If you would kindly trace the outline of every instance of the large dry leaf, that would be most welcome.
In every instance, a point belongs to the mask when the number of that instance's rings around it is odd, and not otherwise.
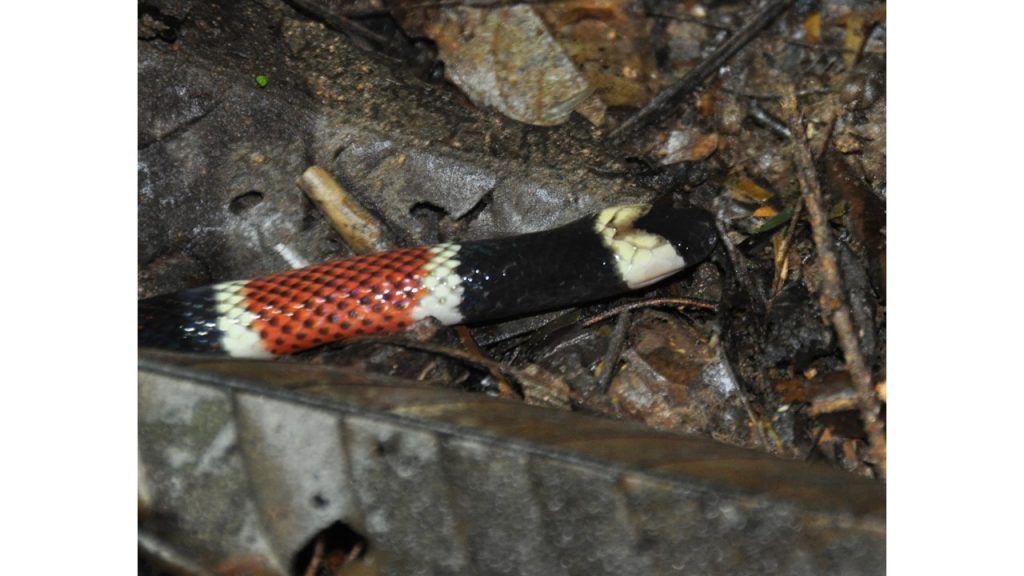
[[[706,574],[823,573],[839,570],[847,574],[879,573],[884,556],[884,486],[824,467],[811,466],[704,440],[652,431],[633,424],[520,404],[364,372],[290,362],[236,361],[143,351],[139,357],[140,531],[159,539],[161,550],[178,550],[201,568],[222,574],[303,574],[302,554],[330,527],[346,527],[350,540],[361,538],[366,555],[351,560],[376,574],[465,573],[474,565],[479,573],[561,574],[643,574],[668,572],[670,565]]]
[[[423,31],[436,42],[449,79],[458,86],[478,105],[496,108],[511,118],[534,125],[553,125],[561,123],[592,94],[592,88],[545,26],[543,21],[529,5],[495,8],[451,7],[437,10],[423,21]]]
[[[636,0],[570,0],[536,5],[536,10],[558,42],[594,90],[594,94],[604,105],[640,107],[647,103],[657,91],[658,85],[657,65],[649,37],[649,22],[638,8]]]

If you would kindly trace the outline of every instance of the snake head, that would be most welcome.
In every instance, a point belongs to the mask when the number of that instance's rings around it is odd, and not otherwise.
[[[703,209],[691,207],[683,208],[660,207],[655,205],[649,212],[635,222],[635,227],[660,236],[670,242],[687,266],[691,266],[707,258],[714,249],[719,238],[713,216]]]
[[[593,227],[613,256],[621,278],[631,290],[652,284],[700,261],[708,256],[717,242],[715,223],[711,215],[705,211],[695,208],[675,208],[660,203],[655,205],[627,205],[608,208],[599,213]]]

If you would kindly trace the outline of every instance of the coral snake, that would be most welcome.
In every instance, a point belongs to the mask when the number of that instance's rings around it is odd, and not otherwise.
[[[430,315],[444,324],[474,323],[534,313],[609,297],[652,284],[704,259],[713,250],[717,237],[712,217],[698,208],[675,208],[660,204],[616,206],[552,230],[495,239],[391,250],[371,255],[341,259],[273,275],[216,284],[139,300],[139,346],[191,352],[212,352],[236,357],[267,358],[293,353],[349,337],[401,330]]]

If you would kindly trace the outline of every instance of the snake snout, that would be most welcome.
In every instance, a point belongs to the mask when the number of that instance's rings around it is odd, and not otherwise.
[[[669,209],[652,210],[636,222],[636,227],[658,235],[669,241],[688,267],[708,257],[717,244],[718,236],[713,216],[708,212],[699,208],[690,207]]]
[[[678,233],[671,240],[689,266],[707,258],[717,245],[718,235],[713,216],[707,211],[696,208],[677,210],[679,214],[677,218]]]

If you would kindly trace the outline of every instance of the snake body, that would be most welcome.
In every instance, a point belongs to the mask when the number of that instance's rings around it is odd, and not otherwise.
[[[292,271],[246,280],[225,282],[139,300],[139,345],[180,351],[216,353],[237,357],[266,358],[287,354],[355,336],[402,330],[429,315],[446,324],[473,323],[534,313],[609,297],[654,283],[704,259],[716,244],[715,224],[708,213],[699,209],[629,205],[610,207],[596,214],[551,230],[496,239],[397,249],[370,255],[336,260]]]

